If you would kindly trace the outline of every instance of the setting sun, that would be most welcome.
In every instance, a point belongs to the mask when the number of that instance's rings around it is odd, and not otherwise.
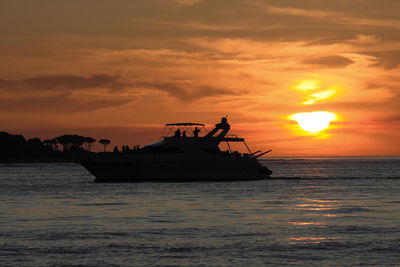
[[[333,113],[324,111],[321,111],[317,112],[313,112],[297,113],[289,116],[290,119],[297,121],[298,125],[304,130],[311,133],[316,133],[326,129],[329,125],[331,121],[333,121],[337,119],[337,115]]]

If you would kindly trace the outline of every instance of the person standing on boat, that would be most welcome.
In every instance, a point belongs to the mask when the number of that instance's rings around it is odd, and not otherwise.
[[[200,131],[196,126],[193,132],[194,137],[200,137],[198,136]]]
[[[179,128],[175,131],[174,135],[175,133],[175,137],[180,137],[181,136],[181,132]]]

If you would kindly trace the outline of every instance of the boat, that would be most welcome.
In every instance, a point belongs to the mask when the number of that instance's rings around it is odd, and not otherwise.
[[[235,135],[226,135],[231,130],[226,118],[222,118],[220,123],[216,124],[214,128],[208,132],[204,124],[196,123],[176,123],[166,124],[159,141],[147,145],[141,148],[135,146],[133,150],[126,147],[121,151],[97,153],[79,162],[95,177],[95,182],[192,182],[215,181],[238,181],[268,179],[273,172],[258,162],[258,158],[272,150],[263,152],[259,151],[252,153],[246,143],[244,138],[240,138]],[[238,142],[243,143],[248,153],[240,153],[231,149],[231,142]],[[227,144],[228,150],[222,151],[219,146],[222,142]],[[202,136],[198,133],[207,133]]]

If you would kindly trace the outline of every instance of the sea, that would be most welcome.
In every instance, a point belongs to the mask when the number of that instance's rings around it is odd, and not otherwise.
[[[0,164],[0,266],[346,266],[400,266],[400,157],[387,158],[274,158],[261,160],[262,164],[273,170],[272,178],[267,180],[239,182],[143,183],[93,183],[94,177],[78,164],[68,163],[58,163]]]

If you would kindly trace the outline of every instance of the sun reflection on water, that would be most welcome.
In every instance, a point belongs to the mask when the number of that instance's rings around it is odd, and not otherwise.
[[[288,224],[300,229],[304,228],[304,231],[310,232],[321,232],[316,229],[328,228],[332,221],[329,221],[333,218],[337,217],[337,215],[330,213],[334,210],[340,208],[338,207],[342,204],[340,200],[331,199],[301,198],[297,198],[292,208],[301,212],[301,215],[291,219],[287,221]],[[299,244],[317,244],[326,242],[330,242],[338,238],[330,235],[328,236],[294,236],[288,237],[289,243],[294,245]]]
[[[299,225],[323,225],[326,223],[320,222],[298,222],[292,221],[287,223],[290,223],[288,224]]]
[[[295,244],[299,243],[306,244],[316,244],[324,242],[325,241],[334,240],[338,239],[335,237],[292,237],[288,239],[297,242],[290,242],[290,244]]]

